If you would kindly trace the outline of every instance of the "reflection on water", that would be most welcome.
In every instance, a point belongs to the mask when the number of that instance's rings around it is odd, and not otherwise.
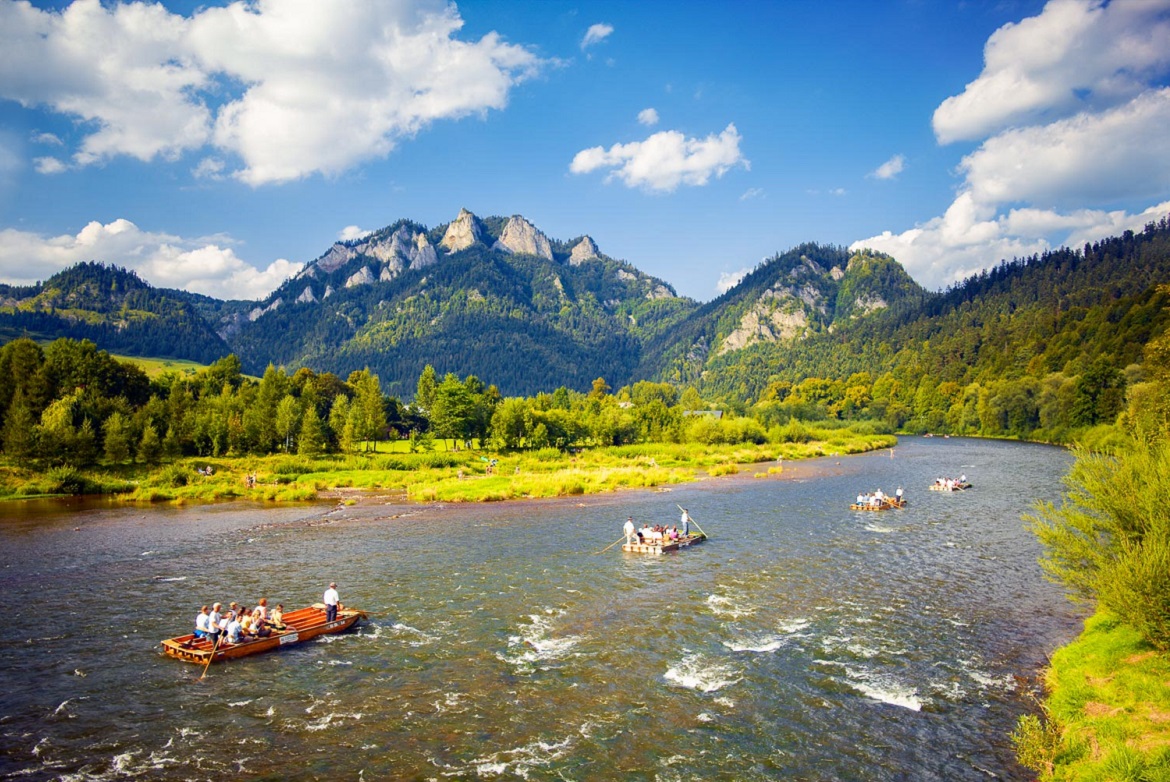
[[[1008,734],[1026,703],[1017,681],[1078,630],[1078,619],[1035,564],[1039,548],[1018,517],[1037,498],[1055,499],[1070,458],[1058,448],[970,440],[908,439],[895,452],[786,465],[783,477],[722,479],[668,491],[480,506],[322,505],[283,507],[114,508],[26,513],[0,522],[0,575],[15,621],[0,623],[5,686],[0,693],[0,775],[23,779],[204,779],[223,774],[295,779],[608,778],[677,779],[1028,779],[1013,762]],[[157,641],[186,631],[202,602],[268,599],[291,608],[319,600],[328,581],[338,580],[343,601],[375,613],[359,631],[212,668],[202,682],[197,667],[161,657]],[[712,538],[702,546],[658,558],[598,551],[619,535],[624,518],[674,523],[682,502]],[[907,488],[909,507],[880,514],[847,510],[858,490]],[[939,473],[967,473],[976,488],[956,495],[924,490]]]

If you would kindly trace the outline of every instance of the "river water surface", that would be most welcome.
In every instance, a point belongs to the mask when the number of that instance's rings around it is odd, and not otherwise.
[[[1057,499],[1071,457],[1059,448],[975,440],[904,438],[895,451],[787,465],[781,477],[715,479],[666,491],[500,504],[413,506],[371,498],[353,506],[76,507],[32,503],[0,508],[0,581],[6,601],[0,632],[0,779],[298,779],[971,780],[1031,778],[1014,760],[1008,735],[1030,703],[1026,684],[1052,650],[1079,632],[1079,616],[1035,564],[1040,548],[1019,518],[1036,498]],[[330,580],[338,581],[343,602],[376,614],[357,631],[213,667],[201,682],[199,667],[161,656],[159,640],[187,632],[201,603],[268,600],[290,609],[318,601]],[[700,546],[661,558],[599,551],[619,537],[625,517],[675,524],[682,503],[712,539]],[[847,510],[859,490],[906,488],[909,507],[875,514]],[[952,495],[925,490],[936,476],[962,472],[976,485]]]

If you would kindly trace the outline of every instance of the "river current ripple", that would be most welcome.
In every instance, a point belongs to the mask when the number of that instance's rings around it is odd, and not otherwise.
[[[721,478],[667,491],[474,506],[416,506],[375,499],[352,506],[63,507],[33,503],[0,509],[0,579],[8,610],[0,628],[0,778],[84,780],[157,779],[320,779],[971,780],[1031,778],[1014,760],[1008,734],[1031,703],[1027,685],[1050,652],[1078,632],[1080,615],[1040,573],[1037,544],[1019,517],[1038,499],[1056,499],[1071,458],[1060,448],[976,440],[904,438],[895,451],[785,465],[783,476]],[[330,579],[338,581],[343,602],[376,613],[361,629],[275,653],[214,666],[201,682],[198,667],[161,656],[158,641],[187,631],[200,603],[267,598],[291,608],[315,602]],[[685,552],[654,558],[599,550],[617,538],[625,518],[673,523],[684,504],[712,539]],[[847,510],[858,490],[906,488],[910,507],[877,514]],[[976,485],[965,493],[927,492],[935,476],[962,472]]]

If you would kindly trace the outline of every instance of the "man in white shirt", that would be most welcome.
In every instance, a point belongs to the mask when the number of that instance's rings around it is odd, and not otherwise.
[[[626,540],[627,546],[631,543],[636,533],[634,524],[631,517],[629,517],[623,528],[623,530]]]
[[[226,629],[227,635],[227,643],[234,644],[240,643],[241,639],[242,626],[237,614],[232,612]]]
[[[339,603],[339,594],[336,588],[336,583],[332,582],[324,594],[323,599],[326,609],[326,621],[331,622],[336,619]]]
[[[208,636],[209,628],[209,608],[205,604],[201,609],[195,620],[195,628],[194,635],[197,640]]]
[[[221,629],[220,626],[221,619],[220,610],[222,607],[222,603],[214,603],[208,618],[208,631],[207,638],[212,643],[213,647],[218,644]]]

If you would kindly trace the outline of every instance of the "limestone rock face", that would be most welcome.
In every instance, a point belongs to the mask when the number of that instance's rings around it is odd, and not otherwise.
[[[669,298],[673,298],[674,294],[663,284],[656,284],[647,292],[646,297],[649,300],[656,300]]]
[[[312,303],[318,301],[312,290],[311,286],[307,285],[301,295],[296,298],[296,303]]]
[[[597,246],[589,236],[585,236],[574,246],[571,252],[569,262],[573,266],[578,266],[590,260],[596,259],[600,257],[600,252]]]
[[[773,342],[801,336],[811,325],[810,314],[826,315],[827,305],[820,291],[810,283],[798,284],[797,280],[803,275],[801,266],[789,274],[790,285],[781,281],[763,293],[741,318],[739,325],[720,344],[717,355],[737,350],[759,342]]]
[[[350,288],[362,285],[374,283],[375,279],[368,266],[362,266],[356,273],[352,275],[346,280],[345,287]]]
[[[885,299],[875,293],[868,293],[857,297],[854,302],[853,309],[854,316],[864,316],[886,308],[889,306]]]
[[[248,317],[249,321],[255,321],[263,315],[279,308],[283,303],[282,298],[277,298],[266,307],[257,307],[250,311]]]
[[[499,240],[493,245],[493,249],[502,250],[506,252],[531,255],[553,260],[551,245],[547,237],[524,218],[520,216],[512,216],[501,233]]]
[[[430,244],[425,233],[420,232],[414,237],[415,249],[411,257],[411,268],[423,268],[435,264],[438,259],[437,253],[433,245]]]
[[[354,249],[346,246],[340,243],[335,243],[329,251],[321,258],[316,262],[316,266],[326,273],[331,272],[343,266],[355,257],[357,253]]]
[[[483,242],[484,232],[476,216],[464,208],[460,212],[456,220],[449,225],[440,243],[449,253],[454,253],[467,248],[479,242]]]

